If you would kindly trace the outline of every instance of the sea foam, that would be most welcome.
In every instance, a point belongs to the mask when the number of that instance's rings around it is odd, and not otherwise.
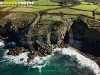
[[[4,45],[4,41],[1,41],[0,43],[0,47],[4,47],[5,43]]]
[[[81,54],[75,49],[71,47],[67,48],[61,48],[63,49],[59,48],[53,49],[56,51],[62,51],[63,54],[69,55],[72,56],[70,55],[75,55],[77,58],[79,64],[81,64],[81,66],[87,66],[91,68],[94,72],[96,75],[100,75],[100,69],[98,65],[97,66],[96,62],[88,58],[87,58]]]
[[[69,48],[56,48],[54,49],[52,54],[44,57],[36,56],[34,60],[29,63],[27,63],[28,56],[29,52],[26,52],[21,54],[17,56],[7,55],[7,52],[10,50],[6,50],[4,54],[3,58],[9,59],[11,63],[11,61],[12,61],[17,64],[23,64],[29,66],[31,67],[29,68],[38,68],[40,73],[41,73],[42,66],[43,67],[45,67],[48,62],[49,64],[49,60],[54,54],[54,52],[59,51],[63,54],[66,55],[71,55],[69,56],[74,55],[78,58],[77,59],[79,64],[81,64],[81,66],[88,66],[93,70],[96,75],[100,75],[100,69],[98,65],[97,65],[95,61],[91,60],[88,58],[87,58],[78,52],[77,51],[77,50],[71,47],[67,47]],[[22,61],[19,60],[22,58],[24,58],[24,60]]]
[[[51,57],[53,55],[49,55],[45,57],[36,56],[30,63],[27,63],[28,55],[30,52],[26,52],[21,54],[17,56],[7,55],[7,52],[9,52],[8,48],[4,53],[4,54],[3,58],[9,60],[9,62],[12,62],[16,64],[22,64],[26,66],[29,66],[31,68],[38,68],[40,73],[41,73],[41,71],[42,67],[46,67],[45,66],[48,62],[48,61]],[[19,59],[24,58],[24,60],[22,61]]]

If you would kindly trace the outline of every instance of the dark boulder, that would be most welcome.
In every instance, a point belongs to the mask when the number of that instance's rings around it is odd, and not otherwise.
[[[38,55],[36,54],[38,53],[35,52],[31,53],[27,61],[29,64],[33,59],[34,61],[34,58]]]
[[[24,59],[25,58],[21,58],[20,61],[23,61]]]

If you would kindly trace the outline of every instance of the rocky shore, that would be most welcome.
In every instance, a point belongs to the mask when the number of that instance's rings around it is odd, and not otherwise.
[[[58,22],[58,21],[53,24],[59,24],[63,25],[58,29],[55,29],[55,26],[54,28],[52,24],[47,30],[46,28],[45,32],[44,30],[42,35],[41,33],[41,36],[38,35],[38,32],[42,26],[43,25],[39,25],[35,26],[31,34],[29,36],[28,32],[29,28],[26,28],[26,33],[22,33],[24,32],[20,30],[10,21],[7,21],[7,22],[4,27],[0,27],[0,33],[1,37],[0,38],[4,40],[6,43],[9,42],[16,42],[16,47],[9,50],[10,51],[6,54],[16,56],[22,53],[26,52],[30,52],[31,53],[27,56],[29,57],[27,61],[29,64],[33,59],[34,61],[34,59],[37,55],[42,57],[45,56],[49,55],[51,54],[53,49],[57,47],[66,47],[70,46],[74,47],[73,45],[69,43],[70,41],[70,30],[71,30],[72,30],[72,36],[73,34],[72,40],[80,41],[82,44],[80,45],[82,45],[80,49],[78,49],[80,53],[81,53],[85,56],[97,62],[100,67],[100,45],[99,47],[100,43],[100,32],[94,29],[88,27],[87,23],[86,23],[80,19],[79,19],[75,21],[74,21],[69,30],[67,30],[67,26],[65,25],[62,24],[64,23]],[[33,50],[29,48],[29,45],[33,46],[34,48]],[[27,41],[27,37],[28,38],[32,39],[29,41]],[[21,59],[19,60],[22,61],[25,59],[23,58]],[[42,38],[40,39],[38,38]],[[76,44],[75,42],[74,44]],[[42,40],[42,43],[41,41]]]

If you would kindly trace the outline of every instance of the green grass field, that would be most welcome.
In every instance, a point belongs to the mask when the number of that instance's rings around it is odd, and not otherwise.
[[[52,2],[49,0],[37,0],[39,1],[34,1],[34,4],[41,5],[59,5],[59,3],[53,2]]]
[[[99,5],[76,5],[78,6],[71,7],[71,8],[83,10],[93,11],[94,10],[99,7],[97,6]]]

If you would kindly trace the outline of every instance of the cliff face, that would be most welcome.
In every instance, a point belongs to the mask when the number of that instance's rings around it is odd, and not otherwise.
[[[11,21],[7,21],[4,27],[1,26],[0,29],[0,35],[5,38],[3,39],[7,42],[11,42],[13,41],[17,43],[18,43],[18,35],[19,33],[17,28],[14,24],[13,25]]]
[[[100,43],[100,32],[98,30],[91,28],[88,27],[88,23],[87,25],[84,21],[80,20],[76,20],[78,21],[74,21],[74,23],[72,25],[70,30],[72,30],[73,40],[75,40],[80,41],[82,46],[80,50],[87,53],[97,56],[100,56],[100,45],[99,47]],[[67,44],[69,40],[67,40],[70,39],[69,36],[69,32],[67,31],[65,38],[69,37],[68,38],[66,41],[65,39],[65,41]]]
[[[81,39],[85,33],[85,32],[88,28],[87,24],[81,20],[76,20],[78,21],[74,21],[71,27],[73,35],[73,38],[76,39],[80,38]]]
[[[89,52],[91,54],[96,56],[100,56],[100,45],[99,47],[100,43],[100,32],[95,29],[91,29],[91,28],[87,30],[86,30],[85,34],[83,36],[84,41],[83,42],[83,49],[85,52]]]

